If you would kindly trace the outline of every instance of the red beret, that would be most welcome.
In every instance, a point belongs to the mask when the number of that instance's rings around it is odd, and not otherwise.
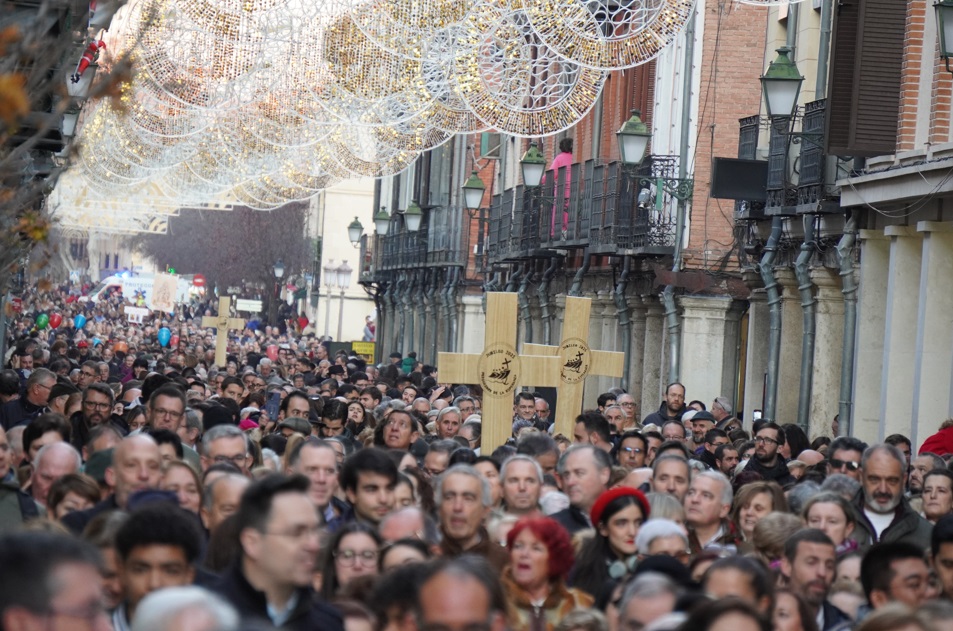
[[[618,498],[628,496],[634,497],[640,504],[643,515],[643,520],[649,519],[650,511],[650,506],[648,500],[642,492],[635,488],[631,487],[620,486],[606,491],[601,494],[593,505],[590,514],[591,522],[593,526],[598,526],[601,520],[602,514],[608,504]]]

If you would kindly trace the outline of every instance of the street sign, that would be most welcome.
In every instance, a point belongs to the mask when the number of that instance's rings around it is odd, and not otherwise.
[[[262,310],[262,300],[241,299],[237,299],[236,304],[236,310],[240,312],[260,313]]]
[[[351,343],[353,353],[362,357],[373,359],[375,351],[375,342],[358,342],[356,341]]]

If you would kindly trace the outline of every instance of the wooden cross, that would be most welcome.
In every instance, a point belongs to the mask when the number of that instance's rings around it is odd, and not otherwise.
[[[218,316],[205,316],[202,320],[202,324],[203,328],[213,328],[217,329],[216,338],[215,364],[220,368],[224,367],[226,363],[227,351],[228,331],[236,329],[241,331],[245,325],[245,321],[241,319],[228,317],[230,312],[230,298],[226,296],[219,299]]]
[[[566,300],[560,347],[534,344],[523,344],[523,353],[535,355],[559,356],[560,362],[560,378],[557,387],[556,423],[554,432],[572,436],[576,417],[582,410],[585,379],[588,375],[623,377],[625,354],[620,352],[592,351],[587,343],[591,306],[591,298],[567,297]]]
[[[512,434],[514,395],[518,386],[558,386],[559,358],[521,355],[516,351],[517,331],[517,295],[513,293],[488,293],[484,347],[482,354],[438,353],[438,365],[441,381],[450,383],[479,384],[483,387],[481,452],[487,454],[504,443]]]

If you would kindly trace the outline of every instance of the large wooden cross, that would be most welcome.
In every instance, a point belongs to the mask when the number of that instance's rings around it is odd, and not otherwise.
[[[592,351],[588,344],[591,298],[567,297],[565,307],[561,341],[559,347],[534,344],[523,344],[523,350],[525,354],[556,356],[560,358],[560,376],[557,388],[556,423],[554,432],[573,436],[575,419],[582,410],[585,380],[588,375],[623,377],[625,354],[620,352]]]
[[[230,309],[230,298],[226,296],[219,299],[218,316],[205,316],[202,320],[202,328],[216,328],[216,340],[215,363],[220,369],[226,365],[228,333],[231,330],[242,330],[245,325],[245,321],[241,319],[229,317]]]
[[[487,454],[504,443],[512,434],[514,394],[518,386],[558,386],[559,358],[521,355],[516,351],[517,331],[517,295],[513,293],[488,293],[484,347],[482,354],[438,353],[438,365],[440,380],[447,383],[479,384],[483,387],[481,452]]]

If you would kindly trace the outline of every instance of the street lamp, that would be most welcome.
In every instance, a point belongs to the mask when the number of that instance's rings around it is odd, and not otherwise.
[[[359,246],[363,233],[364,228],[356,215],[354,219],[347,227],[349,238],[354,248]]]
[[[380,210],[374,217],[375,229],[377,234],[381,236],[386,236],[389,228],[390,221],[390,217],[384,206],[381,206]]]
[[[423,216],[422,210],[416,201],[411,201],[411,203],[403,214],[407,227],[410,232],[417,232],[420,228]]]
[[[343,341],[342,335],[344,311],[344,296],[345,292],[349,287],[353,270],[348,264],[345,259],[337,269],[337,274],[338,284],[340,288],[340,298],[339,317],[337,335],[337,341]]]
[[[642,162],[652,135],[648,128],[641,119],[639,110],[633,109],[630,117],[622,126],[616,134],[622,163],[628,166],[637,166]]]
[[[538,148],[536,141],[530,143],[530,147],[523,156],[520,161],[521,168],[524,185],[532,188],[540,185],[546,166],[544,155]]]
[[[485,186],[483,182],[479,177],[475,169],[469,178],[463,185],[463,190],[465,207],[469,210],[476,210],[481,206],[483,197],[485,190]]]
[[[274,295],[271,304],[270,320],[272,324],[277,324],[278,320],[278,301],[280,297],[280,281],[284,275],[285,269],[282,260],[279,258],[273,266],[273,271],[275,279]]]
[[[794,115],[797,105],[799,91],[804,78],[799,73],[796,65],[789,57],[791,49],[787,47],[777,49],[778,57],[770,63],[768,69],[760,79],[769,118],[790,116]]]
[[[950,58],[953,57],[953,0],[941,0],[934,5],[936,14],[938,35],[939,39],[939,56],[944,59],[947,71],[952,72],[950,65]]]

